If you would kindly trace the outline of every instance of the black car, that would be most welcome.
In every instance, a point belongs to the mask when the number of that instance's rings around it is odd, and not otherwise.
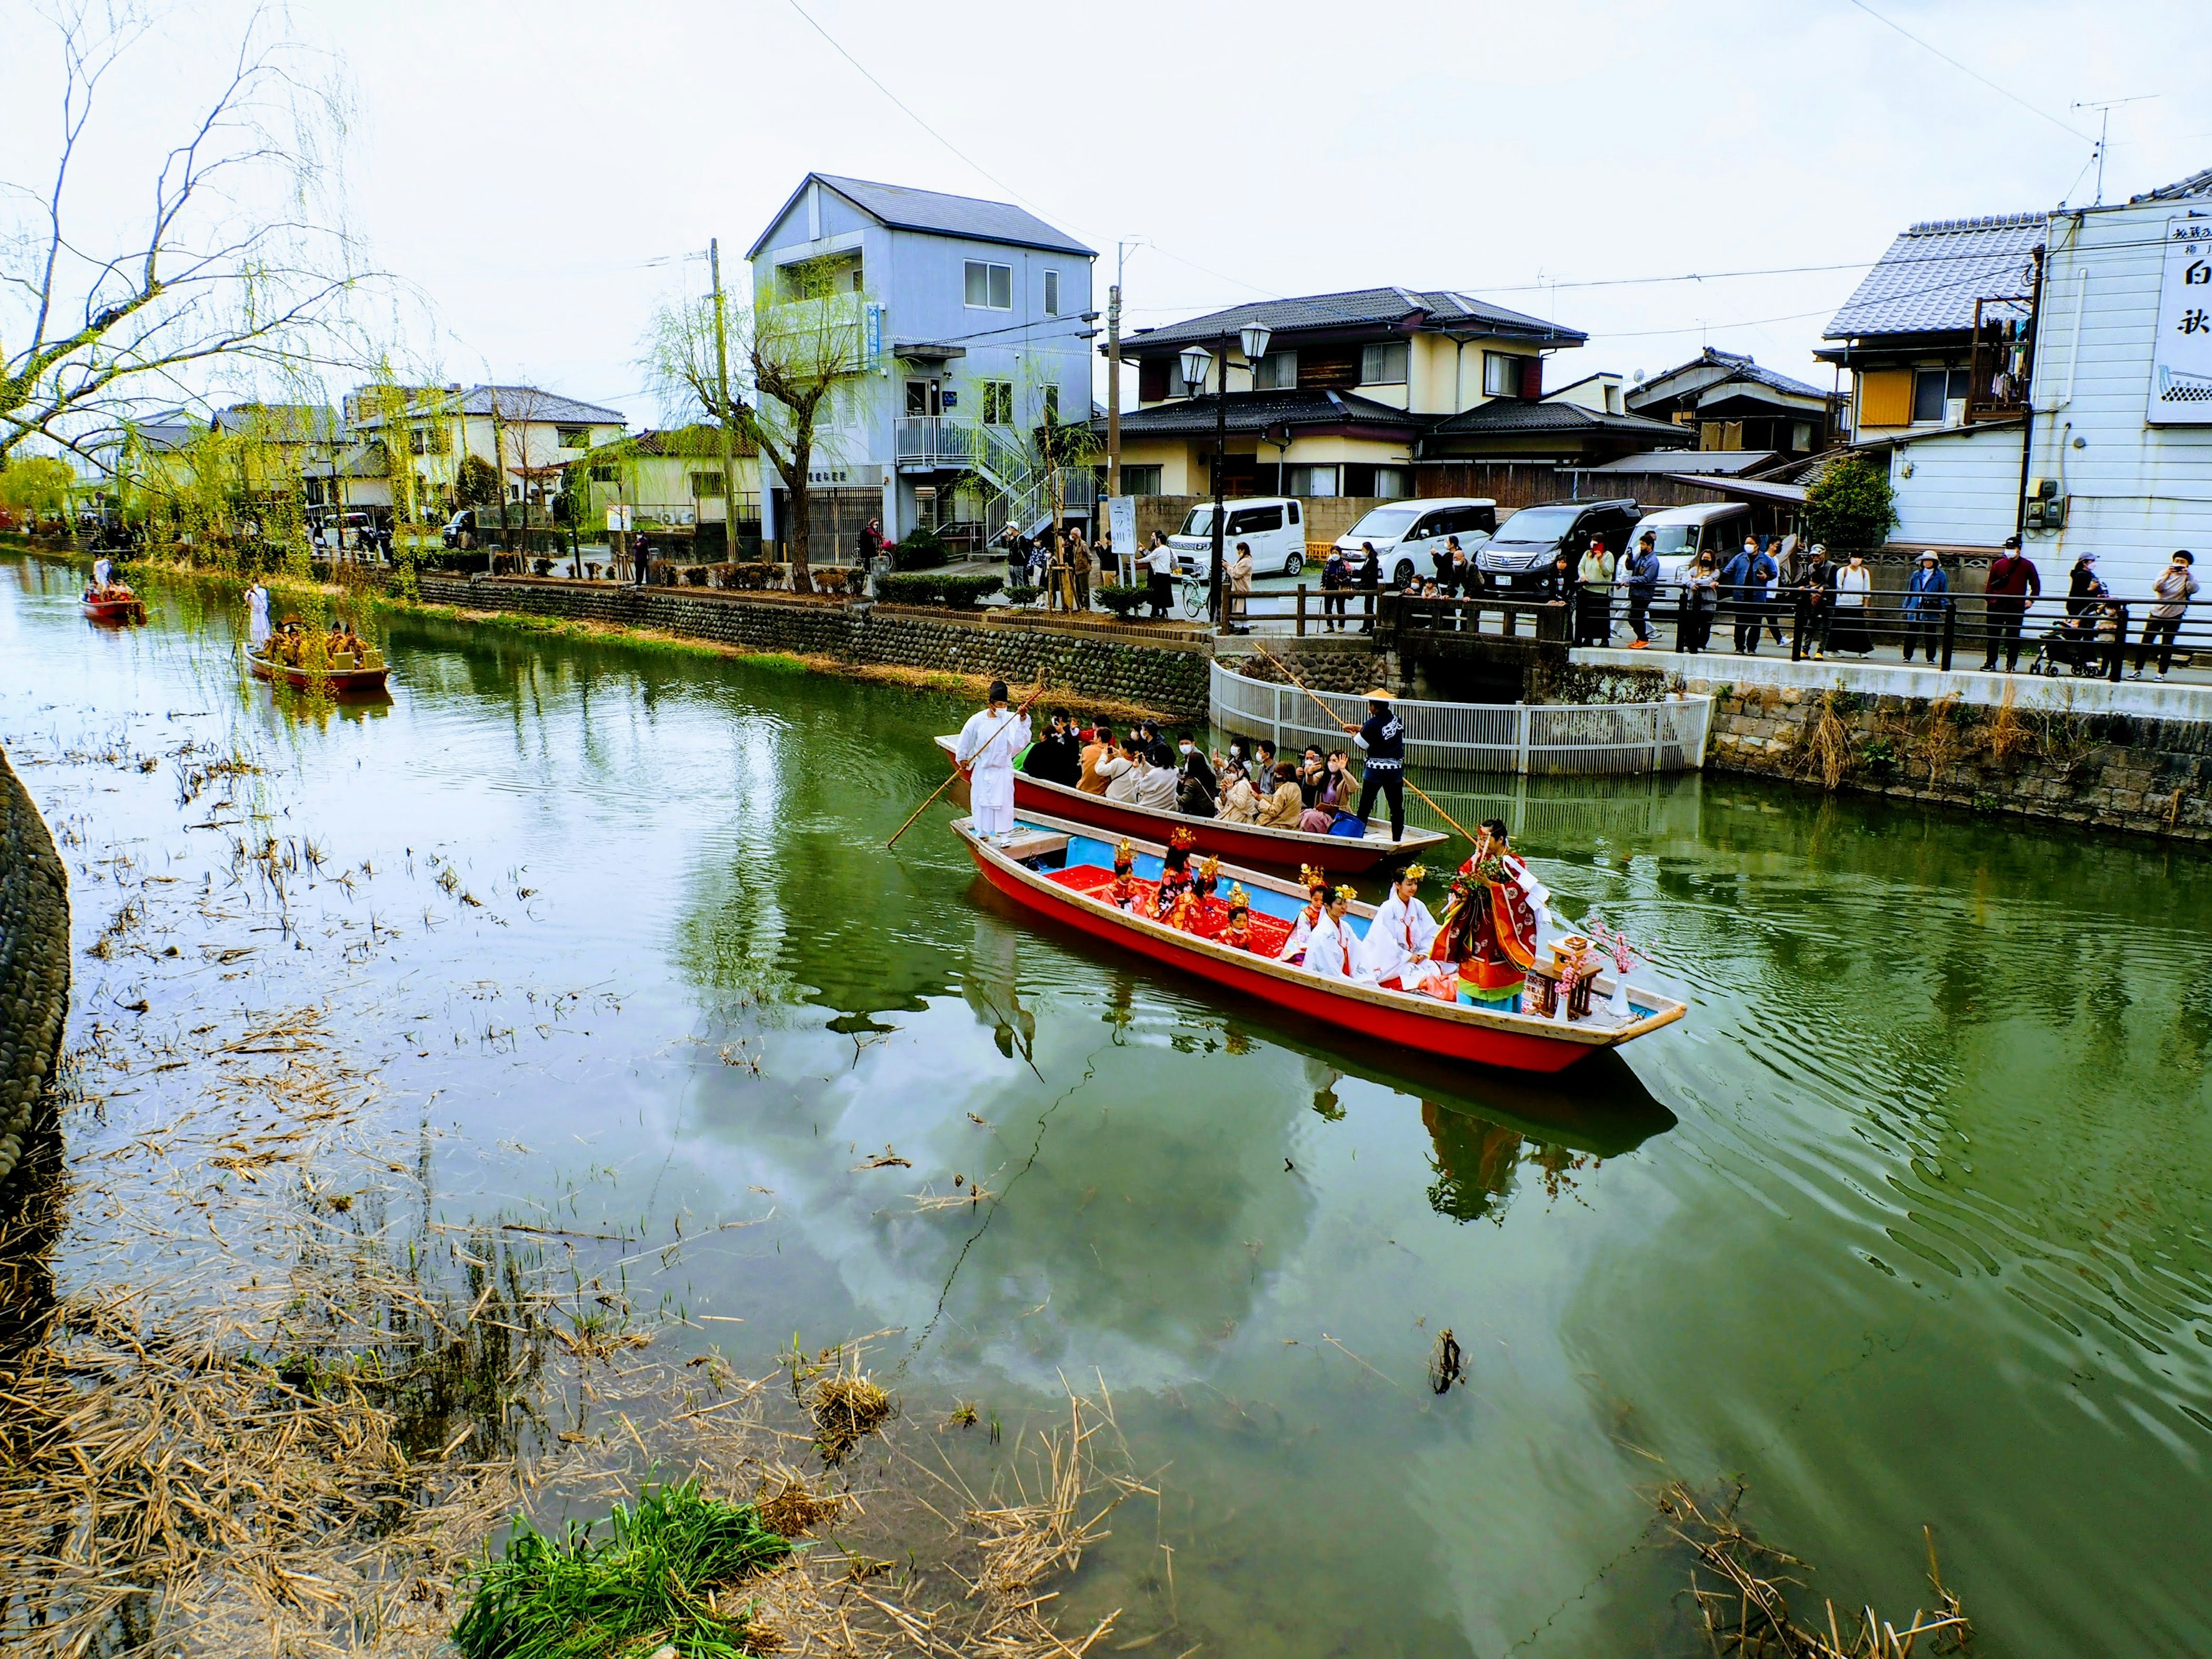
[[[444,548],[454,550],[473,549],[477,544],[477,527],[474,509],[465,508],[456,511],[441,532]]]
[[[1504,597],[1534,592],[1542,586],[1558,553],[1564,549],[1571,562],[1578,562],[1595,538],[1602,537],[1607,550],[1617,556],[1626,551],[1642,511],[1634,500],[1550,503],[1521,508],[1505,520],[1476,556],[1477,571],[1484,589]]]

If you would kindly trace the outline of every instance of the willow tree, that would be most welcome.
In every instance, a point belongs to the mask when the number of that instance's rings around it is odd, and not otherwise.
[[[308,49],[270,32],[277,12],[254,11],[227,61],[221,82],[184,130],[140,151],[139,178],[129,177],[131,146],[94,122],[107,92],[129,100],[128,74],[174,74],[155,19],[125,2],[64,0],[46,16],[53,31],[58,122],[54,159],[43,174],[29,176],[30,156],[11,153],[0,176],[0,462],[33,437],[99,464],[130,427],[191,398],[209,378],[272,364],[281,374],[306,361],[358,366],[363,360],[346,301],[366,272],[343,224],[334,161],[344,114],[342,97],[311,82]],[[108,200],[146,200],[147,207],[112,230],[76,210],[80,198],[94,190]],[[10,66],[19,84],[30,81],[27,11],[8,26]]]
[[[714,299],[705,295],[663,306],[649,327],[642,363],[665,411],[676,424],[702,416],[753,445],[785,484],[787,507],[777,526],[789,550],[794,588],[811,588],[809,481],[818,448],[830,445],[841,398],[849,397],[854,379],[866,367],[867,301],[862,294],[836,291],[836,282],[850,264],[829,260],[782,269],[774,283],[757,292],[754,304],[727,315],[726,355],[718,337]]]

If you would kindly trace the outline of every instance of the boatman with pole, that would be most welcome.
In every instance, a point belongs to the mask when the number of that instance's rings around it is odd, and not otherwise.
[[[1369,718],[1352,737],[1364,756],[1363,785],[1357,814],[1364,835],[1378,789],[1387,800],[1390,814],[1393,841],[1402,840],[1405,823],[1404,797],[1404,725],[1394,713],[1389,691],[1377,687],[1367,694]]]
[[[1008,708],[1009,690],[1003,681],[994,681],[988,690],[988,707],[970,717],[963,728],[955,750],[958,765],[969,770],[971,810],[975,832],[985,840],[1003,844],[1011,836],[1014,825],[1014,757],[1030,743],[1030,724],[1025,711]]]

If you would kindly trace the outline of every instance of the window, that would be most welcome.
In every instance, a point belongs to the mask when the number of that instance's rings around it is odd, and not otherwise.
[[[563,448],[587,448],[590,445],[589,428],[564,426],[556,428],[556,440],[558,447]]]
[[[1861,428],[1888,428],[1905,425],[1912,419],[1913,378],[1909,369],[1862,370],[1857,376],[1858,402],[1856,425]]]
[[[1913,423],[1940,423],[1943,418],[1948,379],[1945,370],[1922,370],[1914,376],[1911,420]]]
[[[971,260],[965,262],[965,304],[969,307],[1012,310],[1011,265]]]
[[[1334,465],[1301,465],[1285,468],[1285,494],[1311,498],[1336,496],[1338,493],[1338,469]]]
[[[1011,381],[988,380],[981,382],[982,399],[982,422],[987,425],[1009,425],[1012,424],[1013,386]]]
[[[1057,422],[1060,419],[1060,388],[1056,386],[1048,385],[1041,389],[1041,404],[1044,417],[1048,422]]]
[[[726,478],[719,472],[694,472],[690,475],[690,492],[695,498],[723,498],[726,494]]]
[[[1407,381],[1409,349],[1407,343],[1401,341],[1365,345],[1362,349],[1360,383],[1364,385],[1403,384]]]
[[[1400,467],[1376,466],[1375,477],[1375,492],[1377,495],[1394,497],[1403,496],[1410,493],[1407,470]]]
[[[1376,494],[1375,484],[1376,467],[1370,464],[1346,464],[1340,468],[1340,482],[1342,492],[1346,496],[1371,496]]]
[[[1057,317],[1060,313],[1060,272],[1055,270],[1047,270],[1042,274],[1042,287],[1043,295],[1042,308],[1044,315]]]
[[[1294,350],[1267,352],[1255,368],[1254,382],[1256,390],[1294,390],[1297,384],[1297,353]]]
[[[1156,403],[1166,400],[1170,396],[1170,365],[1168,358],[1140,358],[1138,367],[1138,398],[1140,403]]]
[[[1124,465],[1121,471],[1122,492],[1129,496],[1156,496],[1161,494],[1162,467],[1157,465]]]
[[[1233,537],[1280,530],[1283,526],[1283,510],[1280,505],[1261,508],[1249,508],[1231,514],[1229,520],[1227,534]]]
[[[1483,361],[1483,392],[1487,397],[1518,398],[1522,395],[1522,365],[1527,360],[1519,354],[1485,351]]]
[[[589,470],[589,477],[592,482],[611,483],[618,482],[619,477],[619,468],[612,464],[593,465]]]
[[[850,289],[852,293],[858,294],[864,292],[864,271],[861,264],[856,264],[852,267],[850,273]]]

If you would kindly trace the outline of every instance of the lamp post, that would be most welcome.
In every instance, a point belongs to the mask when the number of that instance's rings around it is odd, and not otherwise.
[[[1255,379],[1258,362],[1265,356],[1273,334],[1269,326],[1255,323],[1244,326],[1237,336],[1223,339],[1219,356],[1220,371],[1217,388],[1217,433],[1212,464],[1212,546],[1208,589],[1210,618],[1218,624],[1222,617],[1225,544],[1226,375],[1231,346],[1239,345]],[[1188,392],[1194,398],[1204,384],[1213,355],[1202,346],[1194,346],[1182,352],[1180,364]]]

